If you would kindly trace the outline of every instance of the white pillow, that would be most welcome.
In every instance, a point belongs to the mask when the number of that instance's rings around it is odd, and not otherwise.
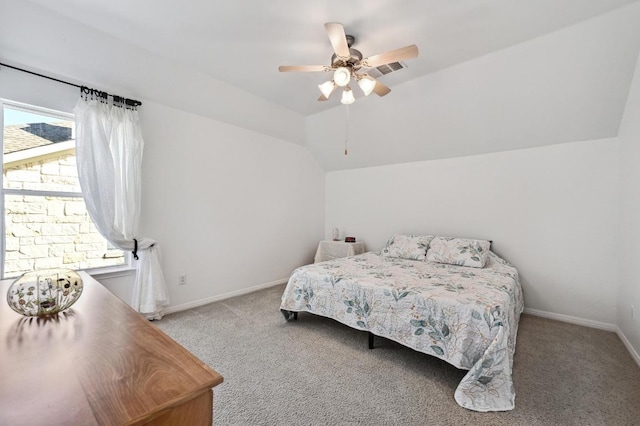
[[[426,258],[431,262],[442,263],[479,268],[483,268],[487,260],[490,247],[490,241],[460,238],[434,237],[430,243]]]
[[[382,256],[425,261],[427,250],[430,242],[434,237],[430,235],[394,235],[387,241],[386,245],[381,252]]]

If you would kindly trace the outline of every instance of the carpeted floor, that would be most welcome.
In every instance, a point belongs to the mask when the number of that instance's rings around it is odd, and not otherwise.
[[[389,340],[376,338],[374,351],[367,348],[367,335],[332,320],[300,312],[298,321],[286,322],[278,310],[284,284],[243,296],[225,300],[167,316],[154,324],[224,376],[224,383],[214,389],[214,424],[219,425],[640,425],[640,369],[615,333],[569,324],[528,315],[522,315],[517,341],[513,375],[516,392],[516,408],[510,412],[487,413],[472,412],[457,405],[453,397],[454,390],[465,373],[436,358],[411,350]]]

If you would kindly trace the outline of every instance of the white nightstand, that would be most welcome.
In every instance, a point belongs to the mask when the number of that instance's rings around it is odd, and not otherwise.
[[[365,247],[363,242],[348,243],[343,241],[335,241],[327,240],[325,241],[321,241],[318,246],[314,261],[316,263],[335,259],[360,254],[365,252]]]

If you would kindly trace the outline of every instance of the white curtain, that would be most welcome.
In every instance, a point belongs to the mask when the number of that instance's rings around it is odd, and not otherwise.
[[[164,309],[169,303],[168,293],[160,265],[158,246],[153,239],[138,237],[141,195],[141,170],[144,141],[141,133],[137,111],[115,106],[92,99],[88,100],[81,98],[75,107],[76,121],[76,151],[79,179],[88,212],[98,230],[111,244],[124,251],[133,251],[137,243],[136,277],[132,297],[131,306],[149,319],[161,319]]]

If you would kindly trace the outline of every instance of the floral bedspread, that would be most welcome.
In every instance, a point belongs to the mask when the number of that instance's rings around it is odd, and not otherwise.
[[[332,318],[351,327],[393,340],[418,351],[438,357],[459,368],[469,370],[455,391],[455,400],[463,407],[477,411],[503,411],[514,409],[515,392],[512,381],[512,368],[519,317],[523,309],[523,298],[517,270],[491,251],[487,264],[483,269],[387,257],[371,253],[304,266],[294,271],[282,296],[281,309],[295,312],[304,311]]]

